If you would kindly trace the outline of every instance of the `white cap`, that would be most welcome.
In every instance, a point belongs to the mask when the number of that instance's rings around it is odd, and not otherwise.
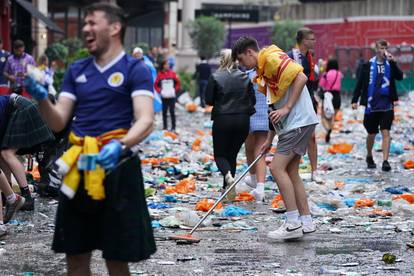
[[[143,54],[143,52],[142,48],[138,47],[135,47],[133,50],[132,54],[138,54],[136,53]]]

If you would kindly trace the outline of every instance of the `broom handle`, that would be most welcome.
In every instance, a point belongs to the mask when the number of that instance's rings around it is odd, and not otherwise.
[[[232,185],[229,186],[221,196],[215,203],[208,211],[204,216],[203,218],[199,220],[197,224],[194,226],[190,232],[190,235],[194,234],[193,233],[203,222],[211,213],[230,191],[232,189],[238,184],[255,164],[262,158],[265,153],[263,152],[258,156],[256,158],[240,176],[234,181]]]

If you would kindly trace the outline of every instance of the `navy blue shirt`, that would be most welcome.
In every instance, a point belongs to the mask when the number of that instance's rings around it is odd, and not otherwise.
[[[377,62],[377,70],[378,72],[376,81],[374,94],[372,99],[370,102],[371,108],[371,112],[381,112],[385,111],[392,110],[392,104],[389,95],[382,95],[381,92],[381,86],[385,71],[385,67],[384,64],[378,64]]]
[[[76,102],[76,107],[74,113],[75,118],[72,123],[72,129],[76,135],[81,137],[88,136],[96,137],[106,132],[121,128],[126,129],[130,128],[134,118],[133,113],[132,97],[143,95],[153,97],[153,85],[152,76],[149,69],[145,64],[143,60],[139,60],[127,55],[123,52],[109,64],[104,67],[99,66],[92,57],[80,60],[72,64],[66,72],[59,97],[66,97]]]
[[[196,71],[199,80],[208,80],[211,74],[211,68],[209,64],[205,62],[202,62],[196,66]]]

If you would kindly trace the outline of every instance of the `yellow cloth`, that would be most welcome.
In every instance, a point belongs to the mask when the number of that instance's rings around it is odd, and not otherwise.
[[[261,50],[258,55],[258,62],[255,80],[258,85],[258,90],[266,95],[267,94],[269,104],[272,104],[280,100],[285,94],[291,84],[298,74],[303,71],[303,67],[295,62],[285,53],[275,45],[272,45]]]
[[[80,180],[80,173],[77,167],[77,163],[78,159],[81,154],[98,154],[101,147],[111,140],[114,139],[121,139],[128,131],[124,129],[118,129],[106,133],[98,137],[93,137],[89,136],[81,137],[76,136],[72,131],[69,136],[69,141],[72,145],[70,149],[63,154],[56,163],[58,164],[59,170],[64,176],[61,191],[70,198],[73,198],[79,186]],[[97,166],[96,170],[84,171],[84,185],[88,195],[95,200],[103,200],[105,197],[105,192],[103,183],[105,178],[105,172],[103,168],[98,165]]]

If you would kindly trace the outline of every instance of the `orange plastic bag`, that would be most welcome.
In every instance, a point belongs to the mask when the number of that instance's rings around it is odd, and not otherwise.
[[[392,212],[390,211],[378,209],[375,209],[367,214],[370,216],[383,216],[381,217],[393,216]]]
[[[343,119],[343,115],[341,111],[338,111],[334,119],[336,121],[342,121]]]
[[[178,135],[172,132],[166,131],[164,131],[164,135],[165,137],[169,137],[173,139],[174,140],[178,138]]]
[[[339,154],[337,153],[343,154],[347,154],[351,152],[353,147],[353,145],[351,144],[342,143],[340,144],[334,144],[330,147],[328,148],[328,152],[332,154]]]
[[[26,173],[31,174],[34,181],[40,181],[40,174],[38,168],[38,166],[34,166],[36,167],[33,167],[32,171],[26,171]]]
[[[238,194],[237,195],[235,199],[235,201],[239,202],[246,201],[248,202],[255,201],[255,197],[251,194],[247,192],[242,192]]]
[[[174,186],[167,186],[164,191],[165,194],[172,194],[176,193],[176,191]]]
[[[410,160],[405,160],[403,164],[405,169],[414,169],[414,161]]]
[[[194,192],[196,190],[195,179],[190,178],[186,178],[178,182],[175,187],[176,192],[180,194],[185,194]]]
[[[190,177],[180,181],[174,186],[167,186],[164,192],[164,193],[169,194],[177,193],[180,194],[186,194],[194,192],[196,190],[195,179],[194,179]]]
[[[192,146],[192,150],[194,151],[198,151],[200,150],[201,140],[202,139],[197,139],[193,142]]]
[[[146,164],[157,165],[161,163],[161,160],[157,158],[145,158],[147,159],[143,159],[141,160],[141,164]]]
[[[202,199],[198,202],[196,203],[195,210],[197,211],[201,211],[206,212],[214,205],[215,201],[211,199],[203,198],[205,199]],[[215,209],[221,209],[223,208],[222,203],[219,203],[216,207]]]
[[[278,209],[281,208],[285,208],[285,203],[284,205],[283,199],[281,195],[282,194],[277,194],[273,199],[271,203],[272,208]]]
[[[177,164],[181,162],[180,161],[179,157],[165,157],[161,159],[163,161],[161,162],[169,163],[173,163]]]
[[[360,200],[356,200],[354,207],[355,208],[370,207],[374,206],[375,201],[371,199],[358,199]]]
[[[410,203],[411,204],[413,204],[414,202],[414,194],[401,194],[403,195],[399,195],[393,196],[392,200],[393,199],[394,200],[399,199],[403,199]]]
[[[205,134],[205,132],[201,130],[198,130],[197,128],[196,133],[197,135],[204,136]]]

